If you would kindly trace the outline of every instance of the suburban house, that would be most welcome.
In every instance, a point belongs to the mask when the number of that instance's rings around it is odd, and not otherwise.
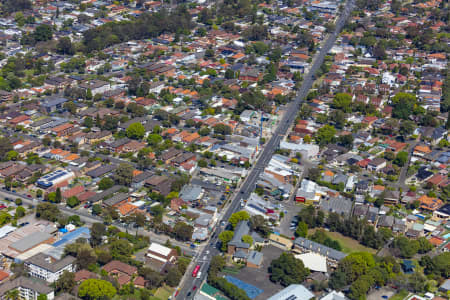
[[[101,269],[104,270],[108,273],[109,276],[116,278],[120,286],[121,285],[128,284],[131,280],[133,276],[137,274],[137,268],[133,266],[127,264],[116,260],[113,260],[107,264]]]
[[[60,275],[66,270],[70,272],[75,271],[75,258],[71,256],[67,256],[59,260],[52,257],[43,253],[39,253],[27,259],[24,264],[27,269],[30,276],[39,278],[51,283],[59,279]]]

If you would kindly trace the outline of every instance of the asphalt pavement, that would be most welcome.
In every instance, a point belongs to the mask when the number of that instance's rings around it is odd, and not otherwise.
[[[305,77],[301,87],[297,94],[297,96],[291,103],[272,137],[265,145],[259,158],[250,172],[226,211],[218,222],[219,225],[221,220],[228,220],[231,215],[240,209],[240,203],[242,199],[247,199],[255,187],[256,182],[260,174],[273,156],[281,141],[294,121],[299,110],[308,92],[311,88],[314,81],[313,75],[315,74],[322,64],[326,55],[334,44],[338,35],[342,29],[354,6],[354,0],[348,0],[342,13],[336,23],[336,27],[334,32],[329,34],[320,51],[313,59],[313,63],[308,73]],[[218,240],[217,235],[223,228],[217,227],[213,238],[210,238],[209,242],[193,261],[187,271],[181,283],[176,299],[182,300],[187,299],[192,299],[199,288],[202,282],[206,279],[211,257],[220,253],[216,247]],[[191,276],[192,269],[197,265],[200,265],[202,274],[197,279]]]

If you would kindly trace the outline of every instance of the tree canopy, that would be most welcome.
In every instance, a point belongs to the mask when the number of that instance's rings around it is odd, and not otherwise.
[[[110,298],[114,297],[117,292],[113,285],[109,282],[104,280],[98,279],[88,279],[83,281],[79,287],[78,292],[78,296],[84,299],[89,300],[93,300],[102,299],[106,297]]]
[[[311,272],[306,268],[301,260],[296,259],[292,253],[282,253],[280,257],[272,261],[269,268],[270,280],[274,282],[278,282],[284,286],[287,286],[291,284],[298,284],[304,281],[309,274]]]

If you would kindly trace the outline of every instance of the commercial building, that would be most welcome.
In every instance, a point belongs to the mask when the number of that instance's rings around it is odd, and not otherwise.
[[[65,170],[59,170],[52,172],[42,177],[36,182],[37,186],[46,189],[50,187],[71,179],[75,177],[75,175],[73,172]]]
[[[150,245],[147,252],[147,263],[149,263],[155,269],[160,269],[165,265],[168,263],[175,263],[175,262],[177,258],[177,253],[175,249],[172,249],[159,244],[154,242],[150,244]]]

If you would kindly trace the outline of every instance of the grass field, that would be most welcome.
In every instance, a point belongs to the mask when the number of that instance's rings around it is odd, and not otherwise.
[[[326,234],[331,238],[338,241],[340,244],[342,248],[342,252],[346,253],[359,252],[363,251],[371,253],[376,253],[376,250],[371,248],[366,247],[362,245],[356,240],[353,239],[349,237],[344,236],[341,234],[337,232],[328,232],[327,230]],[[315,229],[310,229],[312,230],[308,230],[308,235],[312,235],[314,233]]]
[[[155,294],[155,297],[162,300],[167,300],[173,293],[174,289],[166,286],[161,286],[163,287],[158,288]]]
[[[409,294],[408,291],[404,290],[401,290],[401,291],[390,298],[390,300],[401,300],[405,299],[408,295]]]

